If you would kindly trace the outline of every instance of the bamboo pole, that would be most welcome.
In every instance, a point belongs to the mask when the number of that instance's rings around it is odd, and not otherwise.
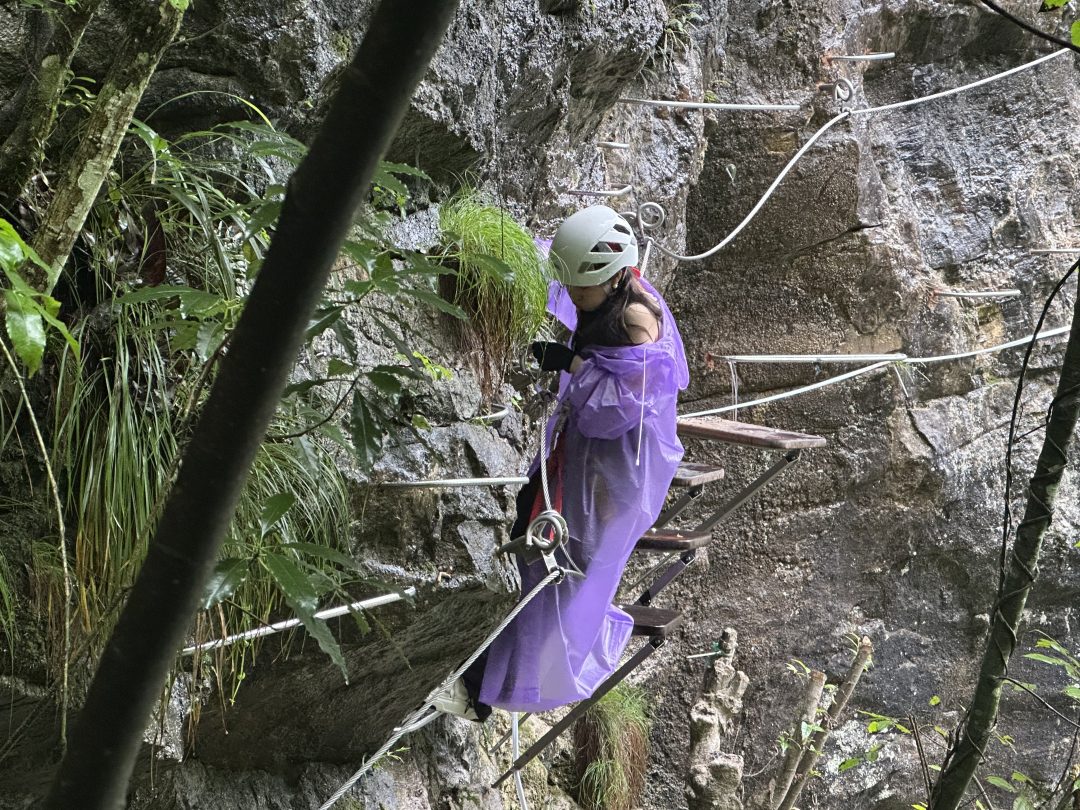
[[[815,732],[807,749],[802,755],[794,778],[785,796],[778,806],[776,810],[791,810],[821,755],[825,741],[857,685],[873,651],[873,646],[869,638],[863,637],[851,666],[821,724],[821,730]]]

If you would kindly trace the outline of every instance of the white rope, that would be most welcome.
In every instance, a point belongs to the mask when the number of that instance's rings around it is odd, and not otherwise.
[[[562,193],[574,196],[580,196],[584,197],[591,196],[610,198],[622,196],[630,192],[634,188],[632,184],[626,184],[618,189],[601,191],[594,191],[578,189],[565,189]]]
[[[826,60],[830,62],[847,62],[870,61],[880,61],[889,60],[895,58],[895,53],[891,52],[883,52],[879,53],[871,53],[860,55],[847,55],[825,56]]]
[[[876,107],[853,110],[852,115],[865,115],[885,112],[916,105],[943,98],[980,87],[1034,67],[1056,57],[1069,53],[1070,49],[1062,49],[1052,53],[1016,67],[969,84],[923,97]]]
[[[519,717],[518,712],[512,712],[512,755],[513,761],[517,760],[519,756]],[[518,798],[522,810],[528,810],[528,806],[525,797],[522,779],[520,771],[514,771],[515,786]]]
[[[637,444],[637,451],[636,455],[635,466],[640,466],[640,455],[643,433],[643,429],[645,410],[646,384],[646,371],[647,349],[648,344],[643,344],[642,373],[641,407],[639,423],[639,434]]]
[[[1006,298],[1019,297],[1023,293],[1018,289],[1006,289],[1002,290],[966,291],[935,290],[933,294],[942,297],[971,298]]]
[[[325,802],[320,806],[319,810],[328,810],[366,773],[384,756],[389,752],[398,741],[422,720],[426,722],[431,718],[427,715],[436,697],[462,676],[465,672],[495,640],[499,635],[542,589],[563,573],[560,568],[549,573],[514,607],[497,627],[465,662],[428,695],[421,707],[414,712],[397,728],[386,743],[370,758]]]
[[[740,233],[759,212],[781,181],[817,140],[831,127],[850,115],[865,115],[886,112],[944,98],[994,82],[1028,69],[1069,52],[1069,49],[1062,49],[1033,61],[969,84],[927,96],[877,107],[854,110],[845,110],[828,122],[812,136],[785,167],[758,203],[741,223],[722,241],[712,249],[700,254],[689,256],[680,255],[669,250],[659,243],[655,246],[666,255],[680,261],[699,261],[710,257],[727,245]]]
[[[738,385],[737,362],[729,358],[728,363],[731,376],[732,390],[732,400],[733,406],[732,417],[733,421],[738,421],[738,414],[739,398]]]
[[[647,106],[695,109],[708,109],[738,111],[798,111],[801,107],[796,104],[755,104],[733,103],[692,102],[623,98],[619,98],[619,103]]]
[[[768,200],[784,178],[802,157],[824,133],[837,123],[848,117],[850,113],[846,111],[836,116],[819,129],[796,154],[775,179],[764,195],[740,224],[723,240],[713,248],[701,254],[685,256],[671,251],[657,241],[656,248],[668,256],[680,261],[699,261],[710,257],[726,246],[751,222]]]
[[[756,400],[709,410],[679,415],[680,418],[689,418],[723,413],[783,399],[829,386],[898,362],[913,365],[920,365],[968,358],[996,352],[1026,344],[1034,339],[1041,340],[1063,335],[1070,331],[1070,325],[1026,336],[1000,345],[961,353],[915,358],[908,357],[895,361],[883,361],[803,387],[775,395]]]
[[[1036,336],[1033,334],[1004,344],[957,354],[934,356],[922,358],[909,358],[906,363],[914,365],[927,364],[971,357],[1000,351],[1029,343]],[[1061,335],[1070,331],[1070,325],[1038,333],[1037,339],[1041,340]]]
[[[1080,247],[1075,248],[1064,248],[1042,249],[1032,249],[1028,252],[1032,255],[1070,254],[1075,254],[1080,253]]]
[[[301,625],[301,619],[293,618],[226,637],[184,648],[181,654],[186,655],[215,649],[224,646],[228,646],[238,641],[275,634]],[[369,609],[398,601],[408,596],[414,596],[416,592],[414,587],[410,587],[399,593],[394,593],[355,602],[350,604],[327,609],[316,613],[314,618],[323,620],[345,615],[346,613]]]
[[[426,488],[449,487],[474,487],[512,485],[528,483],[529,478],[513,476],[513,477],[480,478],[470,479],[450,479],[415,481],[397,481],[380,483],[379,486],[389,488]]]
[[[726,360],[730,363],[772,364],[784,363],[843,364],[847,363],[893,361],[904,361],[909,357],[905,354],[899,353],[890,354],[834,354],[812,355],[733,355],[727,356],[711,355],[712,359]]]
[[[746,408],[779,400],[818,389],[888,366],[893,361],[883,361],[801,388],[764,398],[729,406],[686,414],[680,414],[678,418],[691,418],[728,412],[740,408]]]

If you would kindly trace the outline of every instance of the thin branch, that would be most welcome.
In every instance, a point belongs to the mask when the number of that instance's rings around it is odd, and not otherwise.
[[[71,649],[71,583],[68,565],[64,517],[57,484],[49,458],[49,454],[28,396],[22,376],[4,340],[0,337],[0,346],[17,383],[30,420],[31,426],[40,450],[52,493],[57,522],[61,562],[64,586],[64,636],[60,716],[60,745],[62,753],[66,751],[67,743],[67,715],[69,695],[69,668]]]
[[[297,432],[286,434],[269,434],[266,440],[278,442],[300,437],[306,435],[332,420],[347,400],[349,396],[356,387],[363,373],[356,376],[351,382],[348,388],[335,405],[328,416],[322,420],[309,426],[302,430]]]
[[[1010,677],[1006,676],[1001,678],[1002,681],[1007,682],[1026,692],[1035,698],[1046,708],[1075,729],[1080,730],[1080,724],[1070,718],[1055,708],[1047,701],[1026,685]]]
[[[987,806],[987,810],[996,810],[986,791],[984,786],[977,776],[974,776],[973,778],[980,793]]]
[[[914,739],[916,746],[920,764],[920,768],[924,781],[926,792],[927,801],[930,800],[932,792],[932,780],[930,775],[928,762],[923,745],[919,724],[917,718],[912,715],[908,719],[911,726]]]
[[[1023,21],[1006,11],[991,0],[979,0],[985,5],[998,14],[1007,19],[1028,32],[1040,38],[1053,43],[1061,47],[1080,53],[1080,47],[1045,32]]]

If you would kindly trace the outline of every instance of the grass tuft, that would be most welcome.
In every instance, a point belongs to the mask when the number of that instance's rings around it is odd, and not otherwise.
[[[517,346],[533,338],[545,319],[550,272],[533,241],[533,237],[505,211],[491,204],[476,189],[465,189],[440,209],[440,223],[445,243],[445,263],[456,266],[457,274],[443,276],[441,292],[446,298],[464,309],[469,316],[469,322],[461,326],[465,347],[481,354],[485,361],[480,374],[485,393],[490,396],[501,381],[510,356]]]
[[[647,704],[643,690],[621,683],[594,705],[577,723],[574,734],[579,800],[586,810],[630,810],[637,805],[645,780],[650,722],[646,714]]]

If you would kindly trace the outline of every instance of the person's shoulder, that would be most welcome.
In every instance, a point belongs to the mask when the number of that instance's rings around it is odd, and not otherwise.
[[[626,307],[624,318],[624,324],[630,338],[634,344],[641,344],[654,342],[659,338],[660,330],[660,323],[654,315],[643,303],[633,303]]]

